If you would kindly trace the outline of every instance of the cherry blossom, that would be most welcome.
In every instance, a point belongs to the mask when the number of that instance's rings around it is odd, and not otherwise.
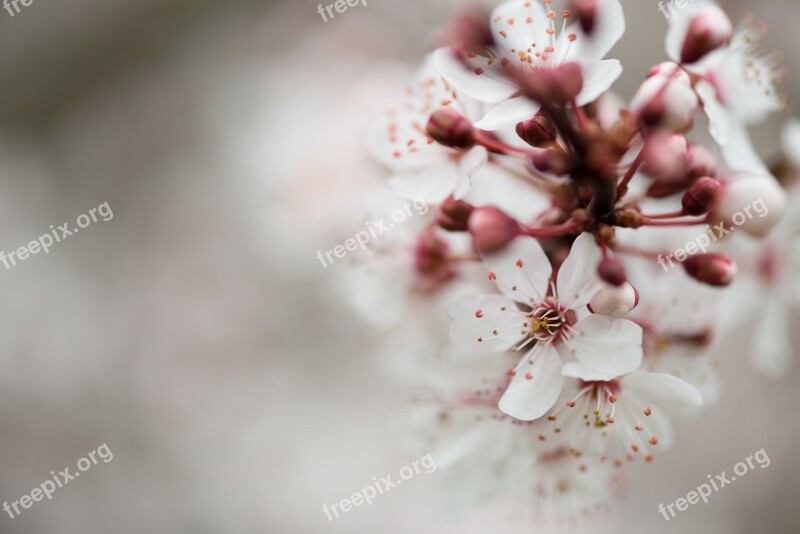
[[[491,280],[497,284],[500,294],[481,296],[456,305],[451,313],[455,319],[450,335],[459,343],[468,342],[491,351],[511,350],[524,353],[517,365],[509,370],[511,381],[499,403],[501,411],[523,420],[533,420],[542,416],[553,404],[560,393],[562,382],[562,357],[575,358],[580,366],[601,377],[615,376],[638,368],[642,356],[640,327],[629,321],[609,316],[589,315],[579,320],[577,312],[585,306],[601,285],[594,272],[600,257],[600,251],[591,235],[583,234],[576,240],[568,257],[559,269],[555,283],[551,282],[552,270],[549,260],[539,244],[532,238],[521,236],[499,254],[484,255],[483,259]]]
[[[584,105],[595,100],[613,84],[623,71],[619,60],[602,60],[626,30],[624,16],[618,0],[606,0],[598,4],[597,23],[589,35],[577,24],[568,24],[572,14],[567,10],[557,13],[553,10],[550,1],[513,0],[496,7],[491,16],[491,29],[495,45],[487,50],[468,50],[465,58],[456,58],[451,49],[441,48],[434,53],[434,63],[444,77],[457,90],[477,100],[494,105],[483,118],[475,123],[476,127],[488,130],[497,130],[513,126],[534,116],[541,105],[519,95],[519,88],[508,78],[508,65],[518,65],[531,72],[537,69],[554,69],[569,63],[578,63],[581,68],[583,86],[576,98],[577,105]]]
[[[473,179],[487,161],[486,149],[478,145],[464,152],[435,143],[426,130],[426,125],[432,112],[440,108],[451,108],[459,113],[469,115],[482,107],[478,103],[454,91],[438,74],[432,67],[431,61],[427,60],[416,77],[416,82],[407,87],[403,103],[398,107],[388,111],[371,125],[367,133],[367,149],[371,156],[391,170],[393,175],[389,180],[392,190],[401,197],[410,199],[419,198],[428,203],[437,203],[452,195],[461,199],[468,191]]]

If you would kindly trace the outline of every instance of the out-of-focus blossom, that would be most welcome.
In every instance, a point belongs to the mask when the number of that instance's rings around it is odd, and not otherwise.
[[[496,7],[491,16],[491,27],[495,45],[489,49],[465,51],[467,56],[459,59],[450,48],[441,48],[434,53],[435,64],[444,77],[459,91],[480,101],[494,105],[482,119],[476,122],[476,127],[488,130],[498,130],[515,126],[519,122],[532,118],[539,110],[540,104],[518,95],[519,88],[509,77],[511,67],[522,66],[522,73],[534,73],[538,69],[552,70],[570,63],[578,63],[582,76],[582,88],[576,99],[578,105],[584,105],[595,100],[612,85],[621,74],[622,68],[618,60],[602,60],[624,33],[625,23],[622,7],[617,0],[607,0],[598,4],[597,22],[591,33],[587,34],[579,24],[568,24],[571,16],[568,10],[556,15],[549,2],[513,0]],[[557,19],[560,14],[562,21],[559,29]]]
[[[428,58],[417,76],[415,82],[407,88],[404,102],[396,108],[390,110],[371,125],[367,134],[367,149],[374,158],[394,172],[389,182],[394,192],[407,199],[421,198],[424,202],[437,203],[452,195],[461,199],[467,192],[475,175],[486,162],[488,152],[481,146],[462,150],[445,146],[434,141],[429,135],[426,128],[431,114],[441,108],[447,108],[460,115],[470,117],[482,106],[455,91],[438,74]]]
[[[697,77],[695,88],[709,120],[710,133],[719,144],[728,164],[736,171],[765,172],[767,168],[754,149],[746,126],[763,121],[770,114],[782,109],[783,101],[776,86],[783,76],[780,60],[776,55],[765,55],[757,48],[764,29],[747,19],[735,31],[728,45],[718,48],[696,63],[686,66],[687,70]],[[720,10],[711,0],[702,0],[688,6],[669,18],[670,26],[666,40],[667,52],[673,60],[680,61],[681,49],[694,17],[709,10]]]

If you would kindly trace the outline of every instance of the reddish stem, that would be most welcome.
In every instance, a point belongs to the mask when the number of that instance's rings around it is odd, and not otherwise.
[[[534,237],[556,237],[571,233],[579,228],[579,221],[571,220],[561,224],[547,227],[537,227],[537,228],[521,225],[522,231],[524,234]]]
[[[685,214],[682,209],[674,212],[668,213],[649,215],[642,215],[649,220],[668,219],[685,216]]]
[[[475,131],[474,136],[474,140],[479,144],[490,150],[501,153],[506,153],[511,152],[521,154],[527,156],[534,156],[536,153],[524,148],[512,146],[504,143],[479,131]]]
[[[617,194],[618,198],[623,197],[627,191],[627,188],[629,183],[643,162],[646,146],[646,142],[624,176],[617,189]]]
[[[579,125],[585,132],[588,128],[588,119],[583,108],[578,106],[576,100],[573,99],[572,104],[573,109]]]
[[[650,259],[656,259],[661,256],[667,256],[669,253],[661,253],[654,251],[649,251],[632,246],[613,242],[610,245],[615,252],[640,256]]]
[[[650,226],[670,227],[687,226],[702,224],[706,224],[706,218],[699,219],[679,220],[654,220],[647,217],[643,217],[643,225]]]

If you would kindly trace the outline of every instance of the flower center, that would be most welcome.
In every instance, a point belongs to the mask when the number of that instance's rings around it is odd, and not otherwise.
[[[423,292],[431,290],[452,278],[455,273],[449,258],[449,246],[431,232],[426,232],[417,242],[414,251],[414,265],[420,287]]]
[[[564,309],[553,299],[549,297],[528,314],[529,321],[524,325],[529,329],[529,336],[539,341],[548,342],[555,342],[561,339],[568,327],[576,322],[576,318],[574,312]]]

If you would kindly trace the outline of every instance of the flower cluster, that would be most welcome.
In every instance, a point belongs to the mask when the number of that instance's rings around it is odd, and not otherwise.
[[[472,11],[456,18],[445,30],[446,43],[427,58],[401,104],[376,120],[367,136],[369,153],[391,171],[390,186],[397,195],[438,206],[428,223],[380,255],[381,264],[390,264],[382,284],[409,321],[396,327],[410,357],[406,375],[417,385],[411,428],[433,452],[462,506],[516,490],[539,517],[570,517],[602,509],[624,484],[616,468],[640,458],[649,463],[674,440],[670,417],[695,416],[718,397],[720,388],[709,352],[718,332],[738,327],[737,318],[747,319],[753,332],[753,362],[764,371],[778,376],[789,366],[788,308],[797,296],[791,275],[797,272],[800,203],[789,182],[794,172],[800,125],[787,128],[789,163],[771,172],[752,146],[747,129],[784,105],[775,87],[782,75],[778,61],[757,49],[761,30],[748,20],[736,28],[717,4],[699,0],[671,18],[665,44],[669,60],[652,67],[628,103],[610,90],[623,71],[619,60],[605,58],[626,31],[623,11],[618,0],[572,0],[557,8],[551,0],[510,0],[485,17]],[[730,228],[736,213],[757,200],[766,210],[736,225],[740,230],[666,273],[656,260],[711,228]],[[760,301],[768,311],[758,314],[759,325],[751,313],[724,314],[746,301],[749,310]],[[378,291],[371,313],[384,315],[387,302]],[[705,114],[708,131],[693,126]]]

